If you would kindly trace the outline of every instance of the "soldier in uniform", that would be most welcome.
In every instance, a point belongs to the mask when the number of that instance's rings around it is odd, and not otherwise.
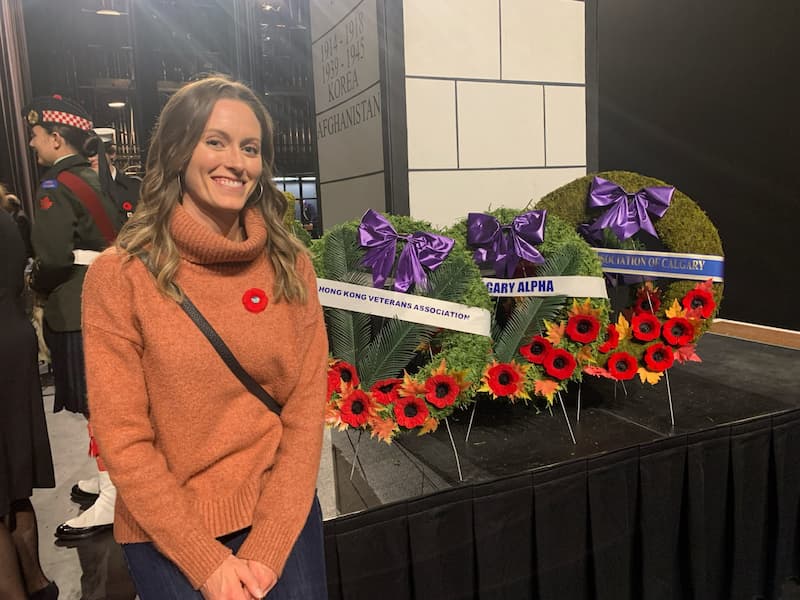
[[[91,166],[99,175],[101,183],[105,191],[107,191],[118,210],[123,214],[126,220],[132,215],[138,203],[140,191],[141,180],[127,175],[116,167],[116,159],[115,130],[111,128],[95,128],[95,132],[103,142],[108,166],[107,176],[100,166],[99,153],[90,157]]]
[[[46,298],[44,306],[44,322],[45,338],[51,350],[55,383],[55,412],[65,409],[88,416],[81,331],[81,289],[88,266],[100,252],[111,244],[124,221],[124,215],[102,191],[97,174],[91,169],[87,157],[88,149],[100,143],[92,131],[91,118],[78,103],[56,96],[35,98],[23,111],[31,136],[29,145],[34,149],[39,164],[47,168],[37,192],[31,238],[35,259],[31,286]],[[116,491],[102,470],[98,479],[79,482],[73,489],[73,495],[98,496],[93,508],[58,527],[69,534],[60,537],[84,537],[109,526],[113,521],[113,508]]]

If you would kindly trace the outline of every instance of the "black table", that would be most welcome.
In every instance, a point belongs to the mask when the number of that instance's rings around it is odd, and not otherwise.
[[[800,352],[711,334],[704,336],[697,350],[705,363],[677,366],[669,372],[676,424],[671,426],[665,382],[652,386],[629,382],[624,390],[610,381],[590,378],[581,388],[581,422],[576,424],[577,394],[575,389],[564,400],[578,443],[573,446],[559,405],[553,406],[553,416],[522,406],[479,402],[468,444],[464,440],[470,414],[462,413],[450,419],[451,430],[458,450],[463,481],[459,479],[450,440],[444,427],[427,437],[404,436],[398,443],[454,487],[428,496],[408,499],[325,522],[330,599],[487,599],[721,599],[777,598],[782,581],[800,573],[800,459]]]

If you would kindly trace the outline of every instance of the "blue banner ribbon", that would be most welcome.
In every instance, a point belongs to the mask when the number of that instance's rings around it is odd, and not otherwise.
[[[704,281],[710,279],[716,282],[724,281],[724,260],[723,256],[679,253],[622,250],[599,248],[593,248],[600,258],[604,273],[619,273],[629,275],[640,275],[652,278],[665,278],[699,280]]]

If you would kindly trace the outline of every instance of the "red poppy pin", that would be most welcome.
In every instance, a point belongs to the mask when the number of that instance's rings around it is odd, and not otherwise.
[[[129,202],[123,202],[122,206],[123,210],[128,211],[132,211],[133,208],[131,203]]]
[[[256,288],[251,288],[245,292],[242,298],[242,302],[247,310],[254,313],[259,313],[266,309],[268,302],[267,295],[263,290]]]
[[[47,210],[53,206],[53,202],[47,197],[45,196],[40,199],[39,203],[42,210]]]

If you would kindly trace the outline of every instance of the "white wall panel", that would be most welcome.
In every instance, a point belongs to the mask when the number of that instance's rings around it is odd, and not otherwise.
[[[403,6],[405,59],[405,66],[407,75],[423,75],[449,77],[498,79],[500,59],[499,22],[499,0],[404,0]]]
[[[458,127],[460,168],[544,166],[544,138],[543,91],[541,86],[516,84],[459,82],[457,86],[458,98]]]
[[[406,100],[408,144],[408,165],[409,169],[430,168],[455,168],[457,164],[457,149],[455,103],[455,81],[413,79],[406,79]]]
[[[383,172],[369,176],[357,178],[328,184],[321,184],[320,189],[321,196],[324,200],[323,211],[323,228],[327,229],[334,225],[350,220],[360,218],[367,209],[372,208],[378,211],[385,211],[385,185]]]
[[[546,157],[547,166],[572,165],[586,165],[586,121],[585,88],[581,87],[557,86],[545,86]]]
[[[514,80],[581,83],[585,82],[585,30],[584,2],[572,0],[501,0],[502,18],[502,78]]]
[[[524,208],[532,198],[535,203],[544,195],[560,186],[586,174],[585,168],[556,169],[420,172],[409,172],[410,210],[412,218],[427,220],[438,226],[448,226],[463,218],[471,211],[481,212],[502,206],[517,208]]]

